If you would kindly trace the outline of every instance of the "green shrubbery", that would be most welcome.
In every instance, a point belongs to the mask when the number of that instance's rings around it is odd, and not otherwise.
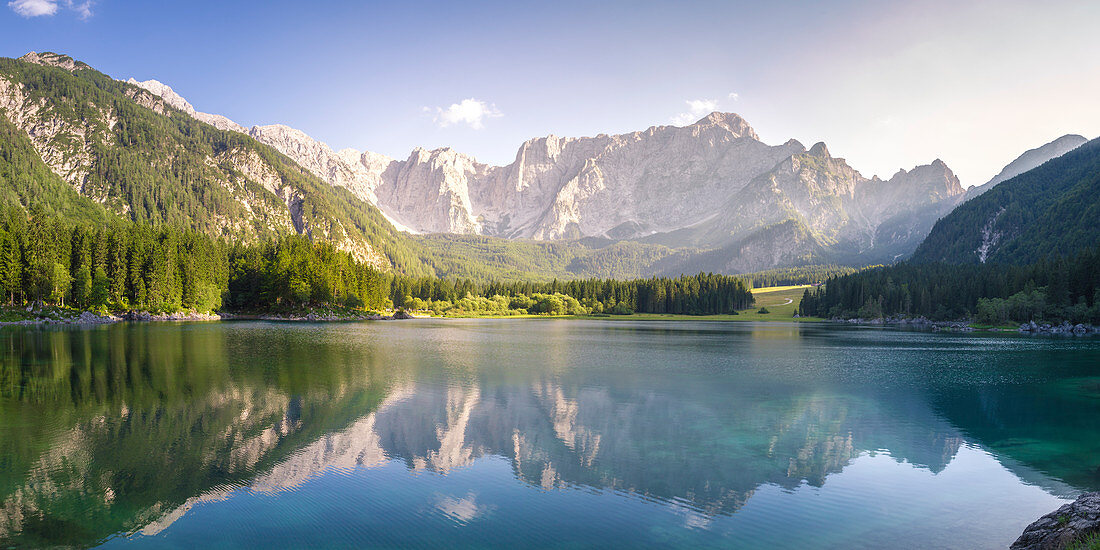
[[[532,314],[537,315],[584,315],[590,313],[590,309],[571,296],[556,293],[550,294],[519,295],[510,297],[499,295],[488,297],[476,296],[469,294],[462,298],[454,301],[442,300],[425,300],[415,297],[406,297],[404,304],[409,310],[430,312],[435,315],[446,316],[499,316]]]
[[[1100,323],[1100,288],[1094,297],[1092,306],[1082,297],[1076,303],[1060,306],[1049,303],[1045,290],[1022,291],[1007,298],[983,298],[978,301],[975,319],[978,323],[993,325],[1002,325],[1010,322],[1017,323],[1027,322],[1032,320],[1058,322],[1062,321]]]

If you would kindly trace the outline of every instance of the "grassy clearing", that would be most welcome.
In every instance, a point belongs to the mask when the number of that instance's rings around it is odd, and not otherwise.
[[[822,321],[818,318],[793,318],[794,314],[797,310],[803,293],[811,285],[801,285],[797,286],[765,287],[752,290],[756,303],[753,308],[739,311],[739,315],[708,315],[704,316],[688,315],[636,313],[632,315],[618,316],[589,316],[585,318],[594,318],[614,320],[695,320],[718,321]],[[765,308],[770,312],[766,314],[758,313],[760,308]]]
[[[791,286],[781,286],[756,288],[752,289],[752,293],[755,295],[771,294],[779,292],[787,293],[793,290],[797,290],[797,298],[800,299],[805,289],[810,287],[812,285],[795,285]]]
[[[661,320],[726,321],[802,321],[821,321],[822,319],[809,317],[803,318],[794,318],[803,293],[810,285],[767,287],[752,290],[757,304],[753,308],[739,311],[739,315],[698,315],[635,313],[630,315],[591,315],[575,316],[517,315],[483,314],[446,315],[443,317],[454,318],[504,319],[533,318],[590,319],[632,321]],[[757,311],[765,307],[770,313],[762,314]],[[417,313],[423,316],[423,311]]]
[[[796,313],[803,294],[808,285],[800,285],[798,286],[766,287],[752,290],[756,303],[753,309],[741,311],[735,320],[754,321],[806,321],[821,320],[814,318],[806,318],[794,319],[794,314]],[[765,308],[770,312],[765,314],[758,313],[759,308]]]

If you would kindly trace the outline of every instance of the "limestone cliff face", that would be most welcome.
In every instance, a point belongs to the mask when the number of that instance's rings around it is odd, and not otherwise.
[[[691,227],[651,238],[654,242],[705,247],[718,247],[705,268],[724,271],[748,271],[827,259],[859,263],[889,260],[912,251],[938,218],[953,206],[964,192],[954,174],[940,161],[898,173],[889,180],[864,177],[841,158],[833,157],[823,143],[817,143],[809,151],[794,153],[754,179],[721,206],[722,214]]]
[[[337,187],[345,187],[361,199],[373,203],[378,203],[374,192],[378,185],[378,176],[373,177],[368,168],[357,162],[350,162],[335,152],[327,145],[312,139],[302,131],[282,125],[254,126],[244,132],[261,142],[270,145],[322,179]]]
[[[114,126],[115,119],[109,108],[98,109],[96,117],[85,117],[78,120],[68,119],[58,114],[44,98],[34,100],[27,94],[23,84],[0,76],[0,112],[18,128],[26,133],[39,156],[54,172],[77,190],[102,203],[107,199],[102,193],[94,193],[84,187],[92,164],[92,149],[106,142],[106,132]]]
[[[471,181],[476,181],[484,176],[488,168],[468,156],[447,148],[430,151],[418,148],[402,163],[391,163],[383,173],[381,184],[377,190],[379,207],[391,217],[403,225],[421,232],[450,233],[484,233],[470,197]]]
[[[555,239],[594,236],[625,239],[677,229],[718,213],[719,198],[725,198],[739,191],[749,180],[797,150],[792,143],[772,147],[761,142],[748,124],[737,115],[715,113],[687,127],[662,126],[628,134],[582,138],[547,137],[530,140],[521,146],[514,162],[506,166],[489,166],[449,149],[414,151],[406,161],[391,166],[384,172],[378,192],[379,206],[401,224],[424,232],[475,233],[513,238]]]

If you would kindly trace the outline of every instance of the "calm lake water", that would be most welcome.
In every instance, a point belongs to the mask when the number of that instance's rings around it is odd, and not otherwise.
[[[82,546],[183,548],[364,547],[1004,548],[1032,521],[1082,491],[1100,489],[1100,339],[957,335],[840,326],[736,323],[539,320],[420,320],[348,324],[230,323],[117,325],[84,329],[0,329],[0,546]]]

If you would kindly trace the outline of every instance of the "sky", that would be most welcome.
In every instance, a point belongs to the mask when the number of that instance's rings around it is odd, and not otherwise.
[[[819,140],[863,174],[885,176],[940,158],[958,174],[964,186],[983,184],[1020,153],[1071,132],[1095,139],[1100,131],[1100,1],[841,0],[808,2],[677,1],[436,2],[296,1],[0,0],[0,56],[17,57],[31,50],[66,53],[115,78],[157,79],[171,86],[199,110],[224,115],[244,125],[281,123],[296,127],[337,149],[351,147],[405,159],[414,147],[451,147],[496,165],[510,163],[523,140],[545,135],[582,136],[643,130],[653,125],[688,124],[714,110],[739,112],[768,144],[796,138],[808,147]]]

